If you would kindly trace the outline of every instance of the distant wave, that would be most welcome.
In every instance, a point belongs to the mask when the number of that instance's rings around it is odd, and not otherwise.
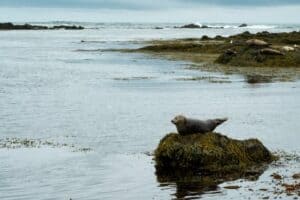
[[[204,24],[197,22],[191,24],[198,25],[200,27],[201,27],[205,26],[209,28],[222,29],[272,29],[277,28],[279,27],[275,25],[259,24],[250,24],[244,27],[240,27],[240,24],[222,24],[224,23],[218,24],[213,23],[211,24]]]
[[[273,29],[278,27],[274,25],[249,25],[245,27],[239,27],[239,25],[233,24],[235,25],[229,24],[216,25],[214,24],[212,25],[208,24],[207,26],[211,28],[216,28],[233,29]]]
[[[244,28],[257,29],[273,29],[277,27],[278,26],[272,25],[250,25]]]

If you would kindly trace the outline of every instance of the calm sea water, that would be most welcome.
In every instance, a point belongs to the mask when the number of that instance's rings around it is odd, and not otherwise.
[[[60,146],[43,145],[39,148],[30,148],[23,146],[19,148],[0,148],[0,200],[39,199],[165,199],[175,198],[178,191],[175,184],[162,184],[157,181],[152,157],[146,154],[154,150],[159,141],[166,133],[175,131],[175,127],[169,122],[173,116],[181,113],[198,118],[229,117],[229,121],[216,130],[232,137],[241,139],[256,137],[263,141],[272,150],[283,150],[289,152],[300,151],[299,140],[300,122],[300,81],[292,82],[260,84],[255,86],[247,84],[242,76],[186,70],[187,63],[153,58],[147,55],[96,51],[77,51],[116,48],[135,48],[143,45],[142,41],[153,39],[160,39],[209,36],[234,34],[248,30],[254,32],[266,30],[274,32],[300,30],[298,25],[254,25],[249,28],[236,28],[236,25],[229,25],[224,29],[206,29],[192,30],[174,29],[172,24],[98,24],[84,23],[89,29],[74,31],[59,30],[53,31],[0,31],[0,139],[9,141],[13,138],[49,141],[66,145]],[[230,79],[230,83],[221,83],[178,81],[178,79],[193,76],[213,76]],[[229,199],[239,195],[235,193],[218,191],[201,195],[202,198],[217,199]],[[79,148],[90,148],[90,151],[80,151]],[[165,28],[158,30],[153,28],[157,26]],[[300,170],[299,165],[295,169]]]

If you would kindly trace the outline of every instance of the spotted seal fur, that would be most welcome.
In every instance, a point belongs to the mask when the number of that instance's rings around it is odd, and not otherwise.
[[[176,127],[179,134],[182,135],[188,135],[197,133],[199,134],[203,134],[208,132],[212,132],[216,127],[228,120],[228,118],[213,119],[203,120],[194,119],[188,118],[182,115],[178,115],[173,119],[171,121]]]

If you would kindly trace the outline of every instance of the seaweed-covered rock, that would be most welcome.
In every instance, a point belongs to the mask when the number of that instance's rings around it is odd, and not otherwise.
[[[213,175],[220,174],[236,173],[245,174],[252,168],[255,166],[256,170],[260,169],[259,166],[264,166],[274,160],[274,156],[270,152],[258,139],[240,140],[236,140],[217,133],[196,134],[185,136],[181,136],[175,133],[170,133],[163,138],[155,151],[156,168],[158,173],[174,171],[196,171],[206,175],[213,174]]]

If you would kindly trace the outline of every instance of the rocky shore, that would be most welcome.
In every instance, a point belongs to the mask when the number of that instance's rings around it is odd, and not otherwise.
[[[179,53],[177,54],[188,53],[189,57],[193,62],[195,57],[199,57],[207,61],[211,61],[216,64],[229,65],[240,67],[246,66],[271,67],[300,67],[300,32],[282,33],[274,33],[264,32],[253,34],[246,32],[240,34],[228,37],[217,36],[213,38],[209,38],[208,36],[204,36],[201,38],[194,38],[173,40],[161,41],[152,41],[149,45],[139,49],[133,50],[139,52],[160,53],[164,54],[173,53]],[[207,57],[214,58],[211,60],[207,59]]]
[[[17,25],[7,22],[9,23],[0,23],[0,30],[55,30],[59,29],[72,30],[81,30],[85,28],[81,26],[69,25],[62,25],[47,27],[49,26],[33,25],[29,24]]]
[[[148,54],[157,57],[175,60],[191,62],[188,69],[216,72],[220,72],[226,74],[240,74],[244,76],[247,83],[258,83],[284,81],[292,81],[300,79],[300,32],[278,33],[270,33],[265,31],[254,34],[249,32],[245,32],[236,35],[225,37],[219,35],[214,37],[203,36],[200,38],[191,38],[167,40],[158,40],[148,41],[144,47],[136,49],[122,49],[123,52],[135,52]]]

